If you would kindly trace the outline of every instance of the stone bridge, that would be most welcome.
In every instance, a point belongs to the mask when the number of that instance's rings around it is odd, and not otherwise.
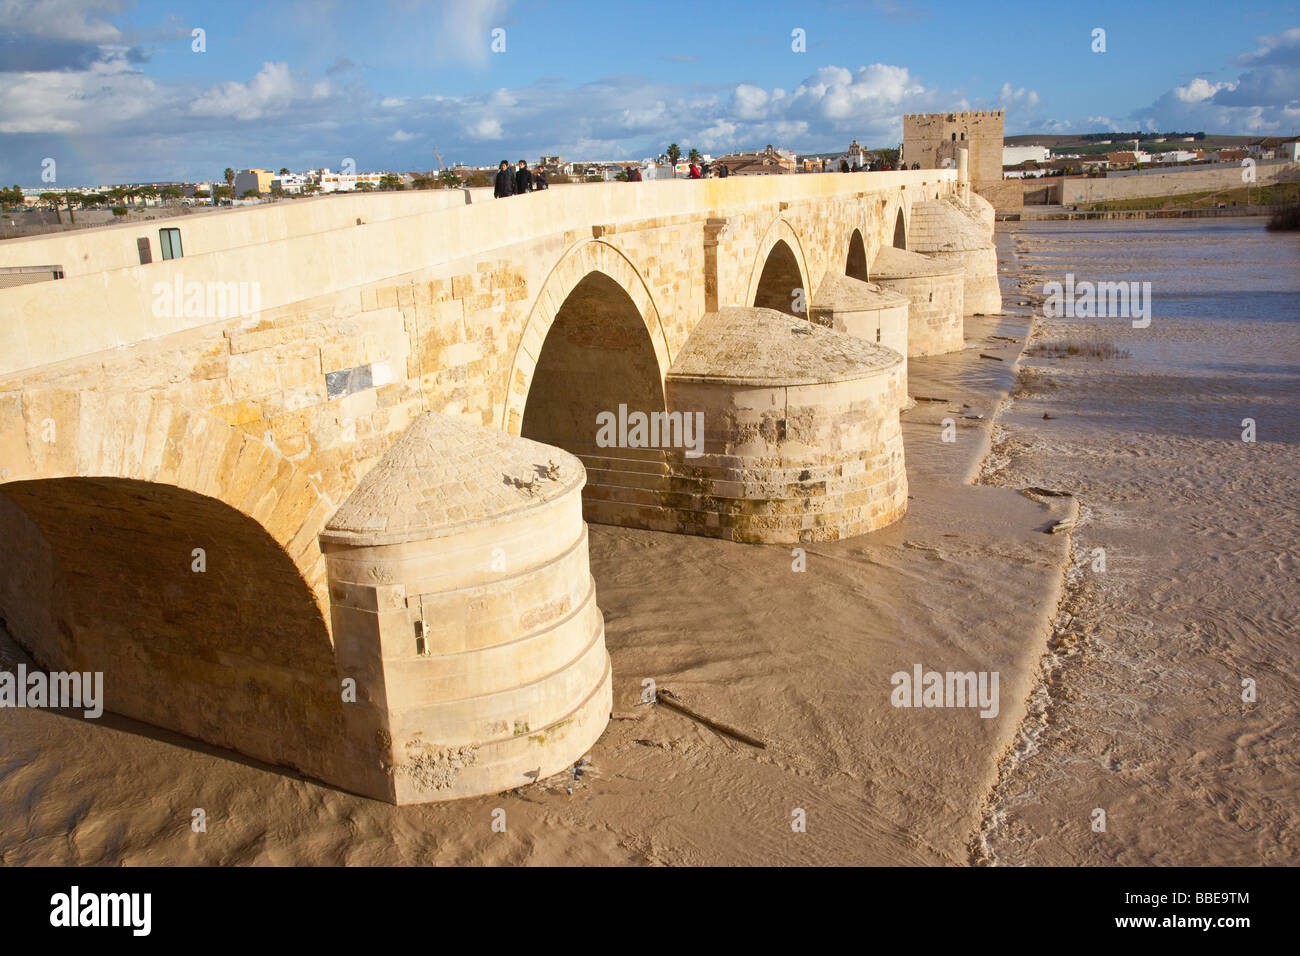
[[[383,799],[404,803],[473,795],[520,785],[563,769],[598,738],[610,711],[610,669],[587,558],[587,520],[754,542],[806,542],[872,531],[903,514],[907,489],[899,425],[908,357],[962,348],[962,312],[997,311],[990,214],[956,169],[571,186],[497,202],[457,191],[331,197],[4,242],[0,267],[55,267],[65,278],[0,289],[0,617],[38,664],[50,670],[104,671],[108,709]]]

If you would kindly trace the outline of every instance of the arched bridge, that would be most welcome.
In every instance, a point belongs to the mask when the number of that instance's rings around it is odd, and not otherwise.
[[[898,293],[865,284],[883,251],[906,245],[914,213],[971,202],[954,170],[566,186],[529,196],[470,202],[460,191],[329,197],[3,243],[0,267],[58,265],[66,278],[0,289],[0,615],[25,648],[47,668],[105,671],[108,708],[381,798],[405,803],[501,790],[568,764],[598,737],[610,710],[608,662],[587,563],[584,519],[763,542],[812,540],[870,531],[902,514],[907,490],[896,411],[905,400],[906,354],[944,349],[908,330],[906,306],[948,310],[960,348],[962,266],[889,262]]]

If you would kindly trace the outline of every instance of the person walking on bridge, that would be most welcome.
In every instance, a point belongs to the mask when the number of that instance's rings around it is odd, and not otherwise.
[[[532,178],[525,160],[521,159],[518,163],[518,168],[515,175],[515,193],[518,195],[525,194],[531,191],[532,185]]]
[[[515,187],[515,178],[506,160],[502,160],[495,178],[494,193],[494,198],[501,198],[514,195]]]

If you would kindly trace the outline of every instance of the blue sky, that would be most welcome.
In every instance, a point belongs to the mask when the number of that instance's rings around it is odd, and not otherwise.
[[[567,158],[632,158],[657,154],[671,141],[714,154],[772,143],[805,152],[843,150],[853,137],[869,147],[897,144],[904,112],[1005,108],[1008,134],[1146,128],[1265,135],[1300,133],[1300,11],[1296,2],[1091,2],[1087,4],[982,4],[921,0],[749,2],[555,3],[550,0],[406,0],[188,3],[64,0],[0,0],[0,182],[39,186],[43,158],[55,158],[59,184],[219,177],[223,168],[339,166],[347,156],[362,170],[431,168],[435,147],[445,160],[480,164],[556,153]],[[1105,30],[1105,52],[1093,52],[1095,28]],[[193,51],[195,28],[205,31],[205,52]],[[504,52],[490,49],[497,29],[504,31]],[[795,29],[804,32],[805,50],[793,50]]]

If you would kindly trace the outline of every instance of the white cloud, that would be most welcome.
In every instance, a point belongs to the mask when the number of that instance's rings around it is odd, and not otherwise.
[[[1036,92],[1022,87],[1017,89],[1012,87],[1011,83],[1004,83],[998,95],[998,101],[1001,108],[1023,108],[1031,110],[1039,104],[1040,98]]]
[[[770,94],[758,87],[743,83],[737,86],[733,94],[733,111],[736,117],[743,120],[758,120],[764,118]]]
[[[1294,133],[1300,113],[1300,27],[1259,38],[1259,48],[1236,59],[1236,63],[1250,67],[1233,81],[1214,82],[1198,76],[1185,85],[1174,87],[1149,106],[1134,113],[1155,130],[1201,130],[1249,135]]]
[[[494,118],[482,118],[467,126],[467,133],[471,138],[479,140],[500,140],[503,136],[503,130],[500,122]]]
[[[387,138],[391,142],[403,143],[411,141],[417,138],[416,134],[405,131],[399,128]]]
[[[247,83],[230,81],[203,92],[189,105],[190,112],[198,116],[227,117],[243,120],[252,120],[285,113],[296,99],[306,95],[295,82],[286,63],[268,63]]]
[[[1218,83],[1212,83],[1202,78],[1197,78],[1185,86],[1176,87],[1171,91],[1175,97],[1183,102],[1190,103],[1197,103],[1208,99],[1216,94],[1221,89],[1234,89],[1236,85],[1228,82]]]
[[[0,0],[0,24],[6,32],[55,40],[97,44],[119,43],[122,38],[121,30],[108,21],[92,15],[98,13],[121,13],[127,5],[125,0]]]
[[[113,58],[93,63],[86,70],[15,73],[0,73],[0,134],[94,132],[112,128],[121,122],[149,115],[174,96],[131,67],[122,54]]]

